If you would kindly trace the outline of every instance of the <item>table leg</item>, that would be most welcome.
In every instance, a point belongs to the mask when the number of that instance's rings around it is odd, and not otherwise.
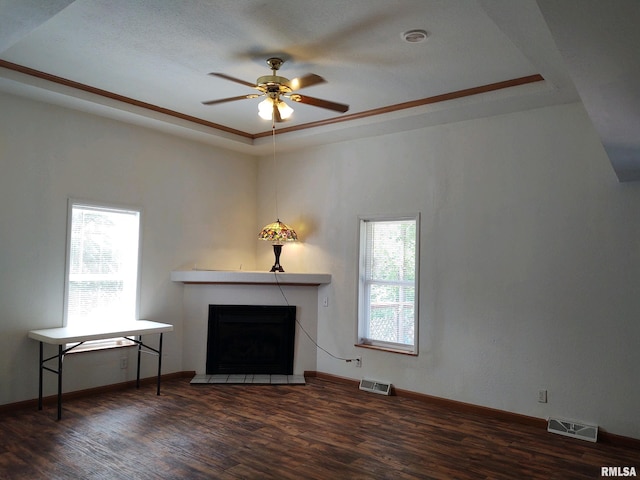
[[[141,359],[142,339],[142,335],[139,335],[137,345],[138,343],[137,362],[137,371],[136,388],[139,388],[140,384],[140,365]]]
[[[162,350],[163,337],[163,333],[160,333],[159,343],[158,354],[158,366],[157,387],[157,395],[160,395],[161,372]]]
[[[58,361],[58,394],[57,419],[60,420],[62,413],[62,384],[63,362],[63,356],[64,358],[63,350],[63,346],[59,344]]]
[[[43,406],[43,344],[42,340],[39,344],[39,385],[38,406],[38,410],[42,410]]]

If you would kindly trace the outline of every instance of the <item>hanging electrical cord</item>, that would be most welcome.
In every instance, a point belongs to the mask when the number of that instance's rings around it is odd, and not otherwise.
[[[273,165],[273,170],[275,174],[275,202],[276,218],[279,219],[278,202],[278,184],[277,186],[278,176],[276,158],[276,142],[275,135],[276,137],[275,115],[272,115],[272,143]],[[315,339],[310,335],[299,321],[296,314],[296,323],[307,337],[316,347],[318,349],[324,352],[331,357],[341,361],[350,362],[356,361],[358,359],[352,358],[344,358],[333,354],[319,345]],[[274,271],[274,275],[275,281],[287,306],[290,306],[287,298],[278,279],[277,272]]]
[[[324,352],[331,357],[335,359],[347,362],[354,362],[358,359],[354,358],[344,358],[333,354],[318,344],[316,340],[310,335],[299,321],[296,314],[296,323],[311,342],[320,350]],[[290,306],[289,302],[285,294],[279,281],[277,272],[274,272],[275,281],[285,302],[287,306]]]

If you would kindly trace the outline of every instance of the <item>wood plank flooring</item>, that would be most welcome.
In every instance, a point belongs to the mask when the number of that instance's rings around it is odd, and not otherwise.
[[[68,400],[63,404],[63,420],[55,421],[55,405],[47,405],[42,412],[32,408],[0,414],[0,479],[37,479],[233,479],[462,479],[600,479],[602,466],[634,466],[640,476],[640,450],[553,435],[533,426],[516,425],[467,413],[455,412],[414,399],[365,393],[352,386],[316,378],[307,378],[307,385],[189,385],[189,377],[164,381],[161,396],[156,396],[154,385]]]

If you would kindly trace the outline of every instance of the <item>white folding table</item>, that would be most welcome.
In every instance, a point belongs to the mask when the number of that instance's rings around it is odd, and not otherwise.
[[[141,352],[158,355],[157,389],[157,395],[160,395],[162,347],[163,333],[173,331],[173,325],[145,320],[139,320],[123,323],[115,323],[111,325],[64,327],[28,331],[28,337],[40,342],[39,353],[40,368],[39,373],[39,386],[38,409],[42,410],[43,390],[43,375],[44,369],[58,375],[58,406],[57,419],[61,420],[62,410],[62,382],[63,360],[64,356],[75,348],[87,341],[125,337],[134,342],[138,347],[136,388],[139,388],[140,378],[140,364]],[[157,350],[142,342],[142,335],[159,334],[159,342]],[[48,358],[44,358],[44,343],[58,345],[58,353]],[[57,358],[57,369],[48,367],[46,363]],[[69,347],[65,344],[76,344]]]

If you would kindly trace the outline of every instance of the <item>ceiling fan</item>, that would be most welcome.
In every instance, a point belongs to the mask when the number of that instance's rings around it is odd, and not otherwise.
[[[261,92],[221,99],[201,102],[205,105],[212,105],[239,100],[266,97],[259,105],[259,115],[266,119],[273,119],[277,122],[281,122],[287,119],[293,111],[282,99],[287,99],[309,105],[343,113],[349,110],[348,105],[338,103],[294,93],[300,89],[326,82],[323,78],[314,74],[308,74],[299,78],[289,79],[276,75],[285,60],[275,57],[271,57],[266,62],[272,70],[272,74],[259,77],[255,84],[221,73],[210,72],[209,74],[256,89]]]

